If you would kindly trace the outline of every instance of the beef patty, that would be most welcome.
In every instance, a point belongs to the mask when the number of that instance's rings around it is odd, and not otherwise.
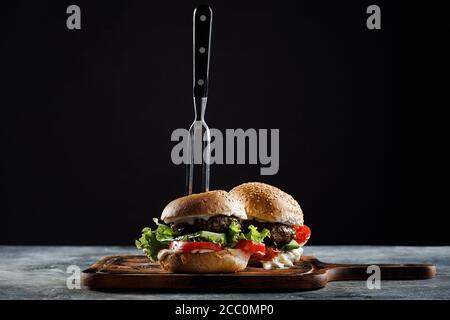
[[[270,237],[266,238],[264,242],[269,245],[274,245],[272,246],[280,247],[288,243],[295,238],[295,231],[293,227],[279,223],[260,222],[255,220],[244,220],[243,223],[243,231],[248,229],[248,226],[253,225],[260,231],[265,228],[270,231]]]
[[[177,224],[173,223],[170,225],[173,230],[181,234],[187,234],[196,232],[201,231],[208,231],[220,233],[224,233],[228,232],[230,223],[235,222],[241,228],[241,223],[240,219],[232,216],[219,215],[217,216],[213,216],[207,220],[201,219],[195,219],[193,224],[183,223],[179,223]]]

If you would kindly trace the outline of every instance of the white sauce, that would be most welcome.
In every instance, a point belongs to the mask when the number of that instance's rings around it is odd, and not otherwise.
[[[294,265],[294,262],[298,262],[300,260],[301,256],[303,253],[303,248],[299,248],[284,252],[283,252],[278,255],[271,260],[269,261],[261,261],[262,265],[265,270],[271,270],[269,269],[279,268],[281,269],[291,267]]]
[[[192,253],[205,253],[214,252],[214,250],[202,249],[195,249],[189,252]]]
[[[163,249],[159,251],[157,257],[158,260],[163,260],[167,255],[175,253],[181,252],[180,250],[170,249]]]

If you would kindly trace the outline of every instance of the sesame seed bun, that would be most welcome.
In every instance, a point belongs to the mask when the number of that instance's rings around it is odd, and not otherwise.
[[[233,216],[242,219],[247,219],[246,214],[241,202],[227,192],[222,190],[217,190],[185,196],[171,201],[164,209],[162,213],[161,218],[165,223],[169,223],[188,218],[194,218],[198,216],[214,216],[218,215]]]
[[[296,200],[290,195],[273,186],[267,184],[256,182],[252,182],[242,184],[234,188],[230,192],[231,195],[236,197],[242,202],[248,217],[248,219],[257,219],[262,221],[282,223],[288,225],[303,225],[303,214],[300,206]]]

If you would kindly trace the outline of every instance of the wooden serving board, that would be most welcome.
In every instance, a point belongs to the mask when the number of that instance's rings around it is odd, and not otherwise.
[[[181,289],[200,290],[259,290],[263,289],[278,290],[308,290],[322,288],[330,281],[353,280],[367,280],[370,275],[366,272],[369,265],[341,264],[324,263],[312,256],[303,256],[301,261],[289,269],[281,269],[265,270],[261,268],[249,267],[242,272],[227,274],[174,274],[161,269],[159,264],[150,263],[147,257],[142,255],[128,255],[126,256],[109,256],[101,259],[83,272],[83,284],[90,289],[97,290],[119,289],[123,290],[146,289],[156,289],[177,290]],[[382,280],[413,280],[434,278],[437,268],[431,264],[377,264],[380,268]]]

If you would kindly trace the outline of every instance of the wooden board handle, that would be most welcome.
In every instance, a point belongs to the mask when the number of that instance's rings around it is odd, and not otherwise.
[[[433,278],[436,274],[436,267],[432,264],[335,264],[319,262],[319,266],[327,271],[327,275],[328,281],[359,280],[367,280],[370,275],[373,274],[373,270],[369,272],[369,267],[374,265],[380,267],[381,280],[416,280]]]

